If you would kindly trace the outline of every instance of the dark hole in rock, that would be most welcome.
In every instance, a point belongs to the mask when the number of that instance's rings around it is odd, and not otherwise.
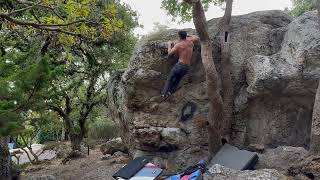
[[[226,30],[225,35],[225,42],[228,42],[228,32]]]
[[[227,139],[223,138],[221,140],[222,145],[226,144],[227,143],[228,143]]]
[[[167,144],[163,145],[161,145],[158,150],[158,151],[163,152],[171,152],[176,150],[179,148],[175,145]]]
[[[315,179],[315,176],[311,173],[305,173],[306,176],[311,179]]]
[[[190,120],[193,116],[197,108],[197,105],[195,103],[191,102],[187,102],[183,107],[181,112],[181,116],[180,120],[184,122],[185,121]]]

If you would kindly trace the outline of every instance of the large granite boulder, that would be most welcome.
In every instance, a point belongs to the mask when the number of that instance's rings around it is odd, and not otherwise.
[[[121,138],[114,138],[116,139],[112,139],[105,143],[100,146],[100,150],[104,156],[105,155],[108,154],[113,155],[114,153],[119,151],[120,152],[127,153],[128,151],[128,150],[124,143],[123,143]]]
[[[258,54],[248,58],[245,62],[246,85],[242,86],[243,87],[235,101],[239,98],[239,104],[242,104],[242,110],[237,125],[241,125],[235,129],[243,131],[235,134],[237,141],[240,145],[246,142],[255,143],[262,143],[270,147],[275,147],[279,145],[301,146],[307,148],[309,146],[311,126],[311,119],[314,99],[317,82],[320,76],[320,29],[317,22],[316,11],[308,12],[294,20],[288,25],[287,30],[281,43],[281,47],[278,52],[269,56]],[[241,139],[240,137],[246,137]]]
[[[312,107],[315,93],[316,81],[320,74],[319,54],[320,42],[320,34],[316,26],[316,12],[309,12],[294,20],[282,11],[263,11],[240,16],[232,17],[231,26],[231,58],[233,66],[232,73],[234,92],[234,120],[231,142],[239,147],[245,147],[250,144],[261,144],[268,148],[283,145],[308,147],[310,136]],[[174,58],[168,58],[164,43],[177,37],[177,30],[170,30],[150,35],[140,40],[130,61],[129,66],[123,73],[117,73],[111,78],[108,89],[109,97],[108,102],[112,117],[120,122],[123,141],[129,146],[131,155],[149,154],[156,156],[156,161],[165,167],[178,168],[193,164],[207,156],[208,143],[206,125],[206,119],[208,111],[208,103],[204,70],[202,65],[199,44],[195,45],[191,71],[185,76],[180,84],[181,88],[172,96],[165,101],[161,101],[159,95],[171,68],[175,62]],[[220,49],[216,42],[218,35],[217,26],[219,19],[213,19],[207,22],[213,45],[214,60],[220,73],[221,70],[219,53]],[[195,34],[195,30],[187,29],[188,33]]]
[[[320,180],[320,156],[311,156],[296,164],[292,165],[288,171],[288,174],[294,177],[305,176],[309,178],[309,179]]]

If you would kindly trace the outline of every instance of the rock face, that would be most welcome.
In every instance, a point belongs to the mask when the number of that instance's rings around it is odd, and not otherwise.
[[[209,180],[245,180],[249,179],[252,180],[282,180],[287,178],[284,175],[273,169],[266,169],[251,171],[239,171],[230,169],[220,165],[216,164],[217,165],[214,165],[208,170],[211,174],[207,173],[204,175],[204,179]]]
[[[320,71],[320,65],[319,61],[320,53],[320,32],[317,23],[316,11],[303,14],[289,24],[280,48],[278,52],[270,56],[258,54],[246,60],[246,80],[248,85],[245,90],[247,97],[246,115],[242,114],[240,122],[247,123],[239,129],[245,129],[241,136],[247,136],[246,141],[255,143],[262,142],[267,145],[273,147],[280,145],[301,146],[308,147],[310,139],[312,106],[314,101],[315,89],[317,85],[315,82],[319,79]],[[240,97],[244,95],[240,93]]]
[[[260,154],[258,154],[259,158],[258,164],[256,165],[256,169],[276,169],[282,172],[282,173],[286,173],[289,168],[294,165],[300,163],[303,159],[307,157],[308,153],[308,151],[301,147],[300,147],[281,146],[274,149],[267,149],[264,153]]]
[[[299,163],[292,165],[288,171],[289,175],[291,175],[295,177],[304,176],[308,177],[310,179],[320,180],[320,156],[311,156],[307,158]]]
[[[250,144],[260,144],[268,148],[283,145],[308,147],[311,127],[311,115],[316,87],[316,81],[320,76],[320,46],[320,32],[316,27],[317,19],[316,12],[309,12],[294,20],[289,16],[281,11],[264,11],[233,17],[231,24],[231,59],[233,64],[234,106],[234,120],[231,142],[239,147],[246,147]],[[129,146],[132,155],[150,154],[160,158],[155,160],[166,167],[180,168],[196,163],[200,159],[206,157],[208,143],[206,125],[206,119],[208,111],[208,101],[206,95],[206,85],[199,45],[195,45],[190,72],[185,76],[180,84],[181,88],[172,96],[165,101],[161,101],[159,95],[168,74],[174,62],[173,58],[167,58],[167,52],[164,43],[177,37],[177,30],[170,30],[151,35],[141,40],[138,44],[127,69],[122,73],[116,73],[112,78],[109,84],[108,91],[110,95],[108,104],[113,118],[120,121],[123,141]],[[211,39],[217,39],[218,33],[217,29],[218,19],[207,21]],[[213,43],[215,62],[219,71],[221,70],[218,44]],[[187,29],[188,33],[195,34],[195,30]]]
[[[56,177],[55,177],[51,175],[40,175],[42,176],[37,176],[29,177],[28,180],[56,180]]]

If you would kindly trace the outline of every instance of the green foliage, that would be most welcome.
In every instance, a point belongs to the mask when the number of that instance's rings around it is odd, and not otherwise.
[[[37,138],[37,142],[41,144],[46,143],[44,142],[56,141],[58,137],[57,135],[57,131],[56,131],[53,129],[45,129],[43,130],[41,129],[38,134]]]
[[[293,4],[293,8],[290,12],[290,14],[293,16],[297,16],[295,17],[299,16],[308,11],[315,10],[316,8],[316,6],[315,1],[317,0],[291,0],[292,4]]]
[[[28,111],[35,111],[38,109],[43,107],[43,103],[36,102],[33,98],[39,97],[43,88],[46,86],[50,78],[47,59],[49,57],[39,57],[35,48],[38,47],[35,43],[33,48],[27,49],[18,49],[16,41],[7,42],[0,38],[0,43],[7,48],[2,52],[2,56],[0,56],[0,106],[0,135],[8,135],[9,131],[11,134],[16,132],[23,127],[22,122],[26,121],[26,115]]]
[[[168,14],[172,16],[172,20],[180,23],[187,22],[192,20],[192,7],[190,4],[186,3],[182,0],[183,1],[173,0],[162,0],[161,8],[167,10]],[[202,3],[205,11],[209,9],[210,4],[217,5],[222,5],[225,0],[201,0]]]
[[[57,139],[61,136],[61,132],[63,128],[63,123],[57,115],[53,113],[49,113],[51,114],[47,114],[48,121],[44,122],[38,133],[36,138],[38,143],[43,144],[47,142],[54,141],[59,140]]]
[[[108,140],[119,136],[119,129],[120,129],[118,125],[112,121],[108,119],[100,118],[102,117],[97,117],[97,119],[89,124],[88,132],[88,136],[90,139],[101,140]]]
[[[31,22],[39,20],[48,24],[72,22],[81,18],[92,20],[97,17],[103,17],[102,27],[93,24],[79,23],[61,27],[63,30],[81,33],[81,37],[54,31],[45,31],[30,27],[18,26],[6,21],[0,30],[0,135],[20,135],[19,141],[23,144],[21,137],[25,138],[27,142],[35,142],[36,138],[42,143],[56,138],[55,134],[61,127],[61,115],[50,110],[53,105],[66,112],[68,102],[71,108],[68,116],[74,125],[72,129],[79,131],[79,123],[81,118],[95,120],[101,118],[99,114],[91,113],[90,109],[104,102],[107,96],[106,87],[108,76],[112,71],[126,67],[137,39],[133,34],[133,30],[137,25],[137,14],[126,5],[122,5],[118,0],[81,1],[43,0],[44,6],[54,7],[62,19],[48,9],[39,7],[15,14],[14,18]],[[12,11],[23,7],[8,1],[0,1],[1,7],[5,7],[6,12]],[[114,124],[103,124],[106,135],[99,134],[97,137],[113,136]],[[92,40],[82,37],[84,35]],[[35,14],[38,19],[33,19]],[[99,128],[93,125],[92,128]]]
[[[89,41],[96,41],[101,39],[108,40],[112,39],[112,36],[116,33],[125,31],[137,25],[137,18],[128,25],[128,20],[132,21],[132,17],[137,16],[134,11],[131,10],[129,6],[122,5],[119,0],[83,0],[79,1],[75,0],[46,0],[38,2],[28,1],[25,3],[17,2],[13,0],[9,0],[4,2],[0,1],[1,7],[3,7],[0,12],[5,15],[9,15],[10,17],[5,19],[3,28],[14,30],[23,30],[31,34],[38,33],[45,34],[49,34],[65,46],[71,46],[79,43],[84,40]],[[18,21],[11,21],[12,18]],[[125,14],[124,11],[128,11]]]

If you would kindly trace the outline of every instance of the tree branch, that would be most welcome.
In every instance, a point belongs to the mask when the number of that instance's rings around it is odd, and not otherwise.
[[[27,102],[25,102],[17,107],[18,108],[16,108],[12,111],[15,112],[21,109],[26,105],[27,105],[27,104],[35,94],[37,89],[38,89],[39,83],[40,83],[38,80],[33,88],[31,93],[26,101]]]
[[[40,19],[36,16],[33,10],[30,11],[32,16],[39,22],[37,23],[41,23]]]
[[[50,44],[51,37],[49,36],[48,36],[42,48],[41,47],[41,51],[40,51],[43,56],[47,51]]]
[[[225,13],[223,17],[224,19],[225,17],[225,24],[228,24],[229,25],[231,20],[232,10],[232,8],[233,0],[226,0],[226,6]]]
[[[57,112],[61,117],[65,117],[65,113],[62,109],[62,108],[52,105],[48,105],[48,108],[53,111]]]
[[[71,101],[70,97],[66,94],[65,93],[64,97],[66,101],[65,103],[66,107],[65,110],[65,114],[68,115],[71,113],[72,109],[71,105]]]
[[[63,26],[67,26],[73,24],[81,22],[81,20],[68,23],[64,24],[45,24],[29,22],[18,20],[9,16],[8,14],[4,13],[0,13],[0,19],[5,19],[8,21],[18,25],[25,26],[31,26],[37,29],[52,31],[59,32],[70,35],[74,36],[83,37],[82,34],[78,33],[76,33],[62,29],[63,28],[49,28],[52,27]]]
[[[57,13],[53,7],[52,9],[52,7],[41,4],[41,0],[39,3],[35,3],[30,1],[25,1],[15,0],[19,3],[22,4],[33,5],[41,7],[48,9],[49,9],[58,17],[63,20],[65,19]]]
[[[196,3],[200,1],[201,0],[185,0],[183,1],[189,4]]]
[[[31,9],[37,5],[38,4],[33,4],[35,5],[28,6],[24,8],[19,9],[9,12],[8,15],[10,16],[16,13],[28,10],[29,9]]]
[[[190,0],[194,3],[192,3],[193,7],[192,9],[193,16],[193,20],[195,27],[200,39],[200,41],[210,41],[206,19],[204,12],[204,10],[202,4],[199,0],[195,0],[195,2],[192,1],[194,0]]]

